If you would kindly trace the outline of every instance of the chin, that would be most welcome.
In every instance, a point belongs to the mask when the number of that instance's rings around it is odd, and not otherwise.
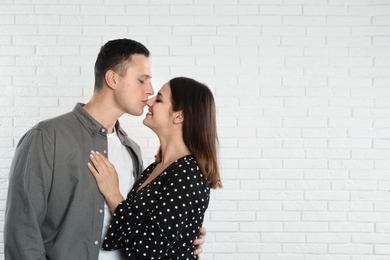
[[[147,121],[148,121],[146,117],[143,121],[143,124],[149,128],[150,128]]]
[[[154,127],[151,127],[146,117],[143,121],[143,124],[154,132],[155,132],[153,128]]]
[[[135,116],[141,116],[142,115],[144,111],[142,110],[138,111],[129,111],[128,114]]]

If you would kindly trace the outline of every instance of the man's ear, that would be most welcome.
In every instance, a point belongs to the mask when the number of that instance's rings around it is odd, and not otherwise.
[[[105,75],[105,80],[108,87],[112,89],[116,89],[117,87],[117,74],[112,70],[108,70]]]
[[[175,124],[179,124],[184,122],[184,116],[183,111],[177,111],[179,112],[175,112],[174,121]]]

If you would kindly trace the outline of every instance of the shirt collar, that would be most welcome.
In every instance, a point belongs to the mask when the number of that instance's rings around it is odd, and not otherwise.
[[[73,110],[73,112],[78,118],[83,125],[92,136],[97,136],[95,135],[100,134],[106,136],[107,134],[107,129],[91,116],[83,107],[85,104],[81,103],[77,103]],[[115,125],[115,127],[119,134],[126,136],[127,136],[126,132],[122,129],[119,123],[119,121],[117,121]]]

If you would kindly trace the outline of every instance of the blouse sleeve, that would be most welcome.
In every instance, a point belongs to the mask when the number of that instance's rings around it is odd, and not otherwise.
[[[208,204],[209,196],[209,187],[198,166],[192,163],[188,164],[184,163],[183,165],[177,165],[169,170],[166,177],[162,179],[160,188],[155,190],[151,187],[146,190],[139,190],[141,196],[137,196],[137,200],[130,201],[129,198],[118,206],[116,210],[110,227],[105,240],[103,248],[110,250],[124,247],[129,255],[147,259],[156,259],[164,255],[167,251],[178,239],[183,229],[188,228],[188,225],[192,225],[194,229],[194,233],[199,234],[199,229],[202,223],[197,223],[200,215],[202,220]],[[152,203],[152,206],[147,208],[147,203]],[[192,245],[194,241],[189,241]]]

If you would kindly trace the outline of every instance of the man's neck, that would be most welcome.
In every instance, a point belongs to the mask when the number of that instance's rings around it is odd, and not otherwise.
[[[118,118],[123,115],[119,113],[114,111],[113,108],[111,101],[107,99],[102,98],[97,95],[94,95],[88,103],[84,105],[84,109],[97,121],[106,128],[107,128],[108,133],[112,133],[115,125],[118,119]]]

